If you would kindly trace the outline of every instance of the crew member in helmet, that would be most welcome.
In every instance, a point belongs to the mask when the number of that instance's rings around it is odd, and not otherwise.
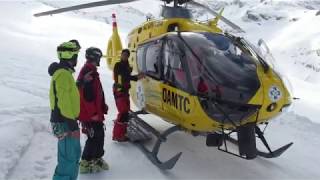
[[[129,64],[128,59],[130,55],[130,51],[127,49],[123,49],[121,55],[121,61],[115,64],[113,74],[114,72],[114,83],[113,88],[114,96],[118,112],[117,118],[114,124],[113,133],[113,137],[111,138],[115,141],[119,141],[120,142],[129,140],[126,136],[126,131],[128,119],[128,113],[130,109],[129,90],[131,86],[130,85],[130,81],[136,81],[144,77],[144,74],[135,75],[131,75],[132,69]]]
[[[78,175],[79,161],[81,153],[80,140],[80,133],[77,121],[80,110],[80,96],[74,79],[72,74],[77,63],[77,59],[80,48],[80,46],[73,42],[64,42],[57,47],[57,52],[60,63],[55,62],[50,65],[48,69],[50,76],[52,76],[50,87],[50,97],[51,119],[50,119],[54,135],[58,138],[58,163],[55,169],[53,180],[61,180],[63,179],[76,180]]]
[[[80,114],[79,119],[81,123],[83,132],[87,135],[86,143],[84,147],[80,164],[80,173],[88,173],[97,172],[103,170],[108,170],[108,165],[102,158],[104,154],[104,148],[103,150],[105,136],[104,131],[104,114],[107,114],[108,106],[106,105],[103,90],[97,70],[97,68],[100,64],[100,59],[102,56],[101,50],[95,47],[91,47],[86,50],[86,61],[84,65],[81,70],[77,80],[77,84],[79,89],[80,97]]]

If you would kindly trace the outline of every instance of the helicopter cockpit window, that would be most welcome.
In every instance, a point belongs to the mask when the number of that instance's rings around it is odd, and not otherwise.
[[[254,112],[254,108],[250,109],[250,108],[239,106],[239,104],[246,105],[260,87],[260,82],[257,73],[257,65],[251,54],[247,52],[240,46],[235,43],[230,39],[222,34],[210,33],[204,33],[182,32],[181,37],[184,43],[185,60],[188,67],[190,80],[194,91],[201,97],[211,97],[203,105],[204,110],[211,116],[222,121],[225,120],[225,113],[227,114],[236,122],[249,115]],[[221,103],[218,108],[211,100]]]
[[[186,33],[188,32],[182,34],[182,36],[189,47],[186,53],[186,57],[190,71],[194,89],[198,90],[198,81],[200,81],[200,77],[209,83],[206,84],[218,85],[227,89],[233,89],[236,93],[228,93],[229,97],[224,97],[232,100],[236,99],[233,97],[239,97],[239,92],[249,95],[244,97],[247,101],[259,86],[259,80],[256,74],[256,66],[255,62],[250,55],[234,44],[231,39],[221,34],[207,33]]]
[[[163,76],[166,82],[175,87],[177,87],[181,89],[186,90],[188,86],[187,85],[187,78],[185,69],[183,68],[182,61],[184,56],[184,52],[181,51],[178,46],[178,43],[172,40],[167,40],[164,46],[164,52],[163,63],[164,67]]]
[[[159,42],[153,42],[147,45],[146,52],[146,56],[145,60],[146,70],[147,75],[149,75],[155,78],[159,79],[160,77],[160,65],[159,67],[160,61],[162,44],[160,40]]]

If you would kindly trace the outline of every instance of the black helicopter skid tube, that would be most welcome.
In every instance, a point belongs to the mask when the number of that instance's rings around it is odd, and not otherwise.
[[[128,137],[132,143],[139,147],[139,148],[147,157],[152,163],[162,170],[168,170],[173,168],[179,159],[182,154],[182,152],[177,153],[177,154],[168,160],[164,162],[160,161],[157,156],[158,155],[161,144],[166,141],[168,135],[181,130],[180,126],[175,126],[171,127],[162,133],[159,132],[147,123],[137,116],[137,113],[130,113],[130,118],[128,126]],[[156,137],[156,142],[153,147],[151,151],[144,145],[146,141],[151,140],[150,133],[154,136]]]
[[[293,142],[287,144],[273,151],[272,151],[267,142],[263,134],[263,133],[257,125],[255,128],[255,132],[258,136],[262,142],[268,150],[269,151],[268,153],[257,150],[257,155],[258,155],[265,158],[274,158],[278,157],[284,152],[292,145],[293,145]]]
[[[276,158],[283,154],[285,151],[293,145],[293,142],[291,142],[277,149],[272,151],[267,142],[263,134],[263,133],[258,126],[255,126],[255,133],[262,142],[268,151],[269,152],[264,152],[257,149],[256,149],[258,157],[259,156],[265,158]],[[238,146],[239,146],[239,142],[237,139],[230,137],[230,135],[226,136],[224,136],[224,140],[226,140]],[[247,159],[251,159],[253,158],[248,158],[244,156],[230,152],[229,152],[227,148],[226,149],[222,149],[221,146],[217,148],[219,149],[219,150],[236,156],[242,158]]]
[[[268,153],[257,150],[257,154],[262,157],[267,158],[274,158],[278,157],[290,147],[293,143],[293,142],[290,143],[286,145],[281,147],[276,150],[272,151]]]

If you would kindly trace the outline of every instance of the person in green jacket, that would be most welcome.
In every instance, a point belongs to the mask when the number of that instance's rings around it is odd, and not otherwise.
[[[71,40],[71,41],[60,44],[57,48],[58,57],[60,61],[59,63],[55,62],[50,65],[48,69],[50,76],[52,76],[50,87],[50,100],[51,116],[50,120],[53,132],[53,133],[58,139],[58,162],[53,176],[53,180],[76,180],[78,175],[79,167],[79,162],[81,154],[80,137],[80,133],[77,121],[80,110],[80,99],[79,92],[72,74],[77,63],[77,59],[80,48],[79,43],[75,40]]]

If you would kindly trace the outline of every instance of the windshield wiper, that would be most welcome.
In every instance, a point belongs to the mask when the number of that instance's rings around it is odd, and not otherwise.
[[[239,49],[244,48],[252,57],[253,55],[252,53],[253,51],[256,56],[258,60],[262,66],[264,70],[264,73],[268,72],[268,71],[270,68],[266,61],[257,53],[252,49],[249,43],[247,43],[245,39],[241,37],[237,37],[227,33],[224,34],[228,37],[229,37],[234,44],[239,46],[241,48]]]
[[[250,50],[255,53],[256,57],[257,55],[258,60],[261,64],[263,67],[265,73],[268,72],[268,71],[270,68],[266,61],[257,53],[253,50],[247,42],[242,38],[240,38],[240,41],[244,47],[250,51]]]

